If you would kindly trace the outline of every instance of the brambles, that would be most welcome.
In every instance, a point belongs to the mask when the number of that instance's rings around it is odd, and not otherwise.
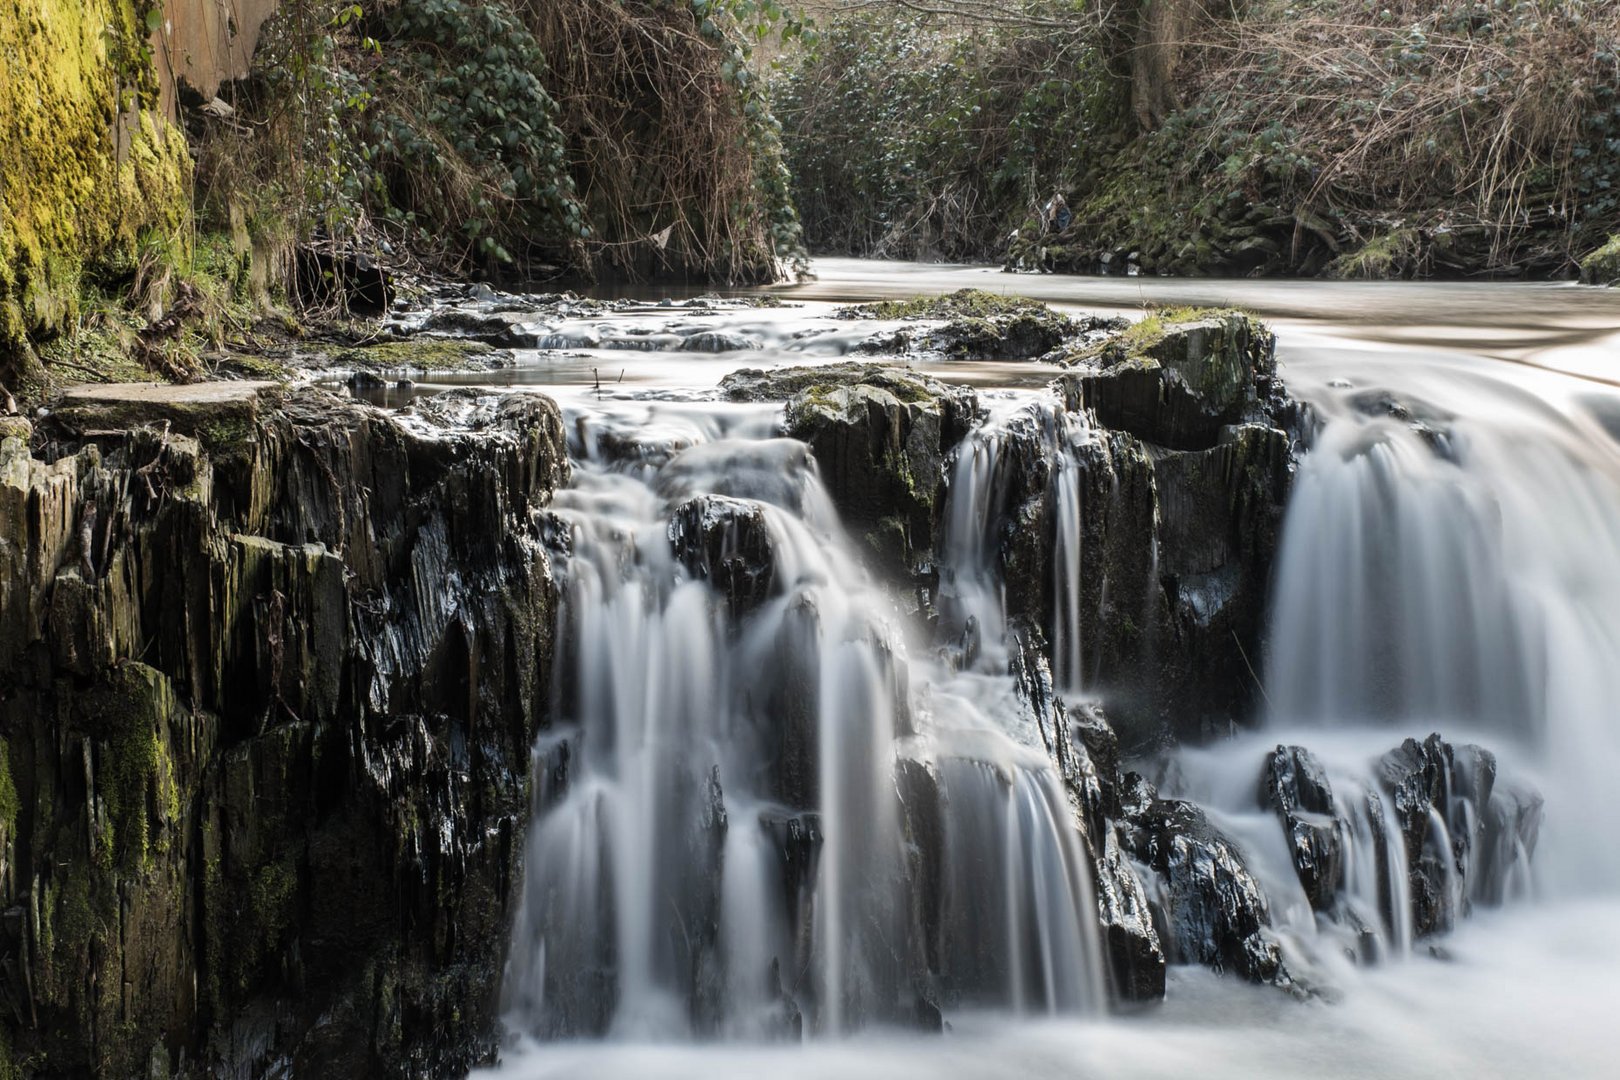
[[[780,275],[779,263],[803,258],[782,159],[778,125],[752,67],[749,42],[773,33],[792,39],[801,27],[775,0],[594,0],[565,4],[541,0],[523,0],[525,17],[550,61],[544,80],[557,104],[557,122],[567,141],[569,170],[592,233],[587,246],[597,270],[633,278],[684,276],[735,281],[768,281]]]
[[[205,188],[218,221],[230,214],[291,224],[277,235],[301,238],[316,232],[332,241],[383,235],[434,266],[534,279],[563,274],[767,281],[803,252],[782,166],[777,126],[752,70],[746,40],[763,32],[795,34],[799,25],[773,0],[598,0],[569,4],[524,0],[302,0],[288,5],[267,30],[261,69],[236,100],[248,123],[207,121]]]

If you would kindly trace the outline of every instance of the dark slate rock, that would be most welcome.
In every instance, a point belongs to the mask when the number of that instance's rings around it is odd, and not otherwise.
[[[1124,830],[1123,840],[1133,856],[1153,869],[1160,880],[1159,906],[1160,936],[1171,962],[1202,963],[1256,982],[1286,981],[1279,947],[1270,930],[1269,904],[1259,884],[1248,869],[1238,849],[1210,823],[1202,810],[1190,802],[1156,800]]]
[[[756,502],[713,495],[692,498],[676,508],[667,528],[668,537],[679,560],[695,578],[709,582],[727,600],[733,620],[758,607],[773,594],[776,582],[774,546],[763,506]]]
[[[1312,907],[1320,912],[1331,908],[1344,879],[1344,832],[1337,816],[1331,787],[1321,763],[1305,748],[1279,745],[1267,759],[1261,782],[1261,804],[1275,810],[1288,837],[1291,859]]]

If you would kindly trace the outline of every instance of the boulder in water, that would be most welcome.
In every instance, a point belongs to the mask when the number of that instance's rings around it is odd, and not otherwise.
[[[538,309],[516,309],[480,304],[441,308],[430,314],[421,329],[430,332],[475,340],[501,348],[536,348],[545,331],[544,312]]]
[[[762,341],[742,334],[719,331],[699,331],[683,338],[680,345],[681,351],[716,353],[756,350],[762,348]]]
[[[849,530],[862,541],[879,566],[902,580],[912,580],[931,571],[940,522],[947,453],[963,438],[978,412],[977,396],[969,389],[945,385],[901,368],[878,365],[842,364],[772,371],[742,370],[726,377],[721,387],[732,400],[787,400],[786,434],[809,445],[823,479]]]
[[[775,560],[772,540],[763,505],[755,502],[709,494],[685,501],[676,509],[666,530],[677,558],[695,578],[707,581],[727,599],[733,620],[761,605],[772,594],[775,583]]]
[[[903,351],[915,348],[965,360],[1019,360],[1043,357],[1066,342],[1101,325],[1112,325],[1119,320],[1075,320],[1038,301],[965,288],[949,295],[859,305],[839,310],[836,314],[842,318],[903,319],[929,324],[912,331],[880,335],[861,345],[860,351],[872,353]]]
[[[1158,877],[1158,911],[1162,939],[1171,962],[1201,963],[1258,982],[1287,982],[1279,946],[1270,929],[1269,905],[1261,886],[1249,870],[1238,848],[1211,824],[1202,810],[1188,801],[1155,799],[1122,830],[1122,839],[1133,856],[1153,869]]]
[[[1114,993],[1123,1000],[1142,1001],[1161,999],[1165,993],[1166,960],[1147,895],[1140,880],[1121,847],[1116,829],[1110,826],[1103,835],[1101,847],[1094,861],[1100,927],[1103,933],[1109,975]]]
[[[1261,803],[1275,810],[1288,838],[1290,856],[1308,898],[1314,910],[1323,911],[1332,907],[1344,877],[1344,839],[1337,816],[1331,786],[1320,762],[1306,748],[1279,745],[1267,759],[1261,782]]]
[[[1389,797],[1406,856],[1411,896],[1413,933],[1418,936],[1450,930],[1466,911],[1471,899],[1467,887],[1476,853],[1486,838],[1497,772],[1495,756],[1479,746],[1447,744],[1436,732],[1421,742],[1410,738],[1380,759],[1377,768],[1380,785]],[[1499,805],[1498,834],[1528,832],[1531,850],[1540,818],[1539,797],[1520,806],[1508,804]],[[1500,874],[1510,867],[1498,863],[1494,868]]]
[[[1238,312],[1194,312],[1181,319],[1153,313],[1115,338],[1065,359],[1085,367],[1060,381],[1071,406],[1089,408],[1103,426],[1135,435],[1155,445],[1187,451],[1215,446],[1222,428],[1263,417],[1265,401],[1275,392],[1275,336],[1259,322]]]

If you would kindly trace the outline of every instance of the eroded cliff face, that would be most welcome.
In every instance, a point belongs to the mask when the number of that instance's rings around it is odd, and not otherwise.
[[[0,977],[12,1065],[34,1075],[260,1075],[275,1062],[301,1076],[453,1074],[489,1052],[515,866],[528,818],[528,754],[547,702],[554,591],[533,518],[568,472],[559,412],[547,398],[449,393],[393,416],[313,391],[200,389],[143,402],[131,393],[73,400],[34,430],[12,418],[0,432]]]

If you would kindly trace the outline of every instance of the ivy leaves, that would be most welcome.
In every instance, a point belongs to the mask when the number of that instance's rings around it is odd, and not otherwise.
[[[590,235],[569,174],[565,139],[554,122],[555,105],[540,82],[546,58],[516,10],[505,0],[405,0],[385,14],[391,65],[386,79],[399,96],[375,117],[367,133],[375,158],[407,176],[433,178],[458,188],[465,203],[452,218],[447,202],[419,197],[420,184],[402,183],[377,189],[393,215],[433,229],[459,231],[469,257],[496,265],[515,262],[514,241],[553,237],[567,243]]]

